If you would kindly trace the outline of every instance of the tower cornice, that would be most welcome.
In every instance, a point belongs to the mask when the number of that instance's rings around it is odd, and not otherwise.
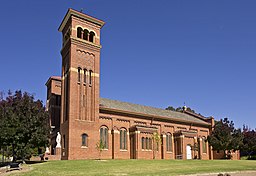
[[[67,12],[58,29],[59,32],[62,32],[65,26],[65,25],[70,18],[71,16],[75,16],[84,20],[88,21],[97,25],[101,28],[102,28],[105,23],[104,21],[98,19],[93,17],[77,11],[73,9],[69,8]]]

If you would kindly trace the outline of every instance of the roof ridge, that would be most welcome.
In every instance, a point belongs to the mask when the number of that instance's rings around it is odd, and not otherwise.
[[[112,101],[120,102],[121,103],[125,103],[133,105],[137,105],[145,107],[157,109],[162,110],[168,112],[171,110],[167,110],[165,109],[152,106],[149,106],[140,104],[127,102],[125,101],[115,100],[107,98],[102,98],[102,97],[99,99],[104,99]],[[182,112],[172,111],[173,112],[177,113],[181,113]]]

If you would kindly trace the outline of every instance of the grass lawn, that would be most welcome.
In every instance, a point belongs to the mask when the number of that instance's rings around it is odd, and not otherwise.
[[[24,173],[20,172],[14,173],[10,175],[17,175],[40,176],[44,175],[71,176],[84,176],[97,175],[101,176],[112,175],[153,175],[177,175],[184,174],[207,173],[215,173],[233,171],[256,170],[256,161],[248,160],[241,160],[237,161],[227,160],[215,160],[211,161],[195,160],[133,160],[101,160],[103,161],[95,160],[82,160],[68,161],[49,161],[44,163],[28,165],[23,167],[32,167],[32,170]]]

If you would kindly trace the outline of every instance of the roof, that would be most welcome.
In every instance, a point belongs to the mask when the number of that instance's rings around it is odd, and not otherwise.
[[[51,82],[49,81],[54,80],[61,81],[61,77],[59,76],[51,76],[47,81],[45,84],[46,86]]]
[[[100,98],[100,109],[109,109],[122,111],[128,113],[135,113],[141,115],[151,116],[155,116],[161,118],[167,118],[171,120],[184,122],[191,123],[201,124],[206,125],[211,125],[202,119],[196,117],[185,113],[168,110],[147,106],[135,104],[113,100],[108,99],[104,98]]]

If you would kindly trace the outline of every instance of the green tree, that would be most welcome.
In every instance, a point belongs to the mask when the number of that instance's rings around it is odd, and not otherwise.
[[[164,109],[166,110],[176,111],[179,112],[183,112],[183,107],[178,107],[176,108],[172,106],[168,106],[168,107]],[[191,109],[193,108],[188,107],[187,106],[186,111],[194,113],[196,113],[195,110]]]
[[[48,139],[50,130],[49,125],[49,117],[42,103],[42,101],[34,99],[34,96],[26,92],[16,91],[14,94],[9,91],[7,97],[0,99],[0,127],[1,131],[0,140],[0,144],[2,144],[2,148],[8,148],[12,151],[12,155],[16,158],[18,157],[23,159],[31,156],[33,148],[45,147],[48,143]]]
[[[175,111],[177,110],[172,106],[169,106],[164,110],[168,110]]]
[[[256,152],[256,131],[254,130],[249,129],[249,128],[244,126],[243,129],[243,136],[244,134],[243,144],[242,151],[246,153],[249,157],[250,158],[251,158],[251,154],[254,152]]]
[[[242,147],[243,143],[243,135],[241,131],[241,129],[235,129],[233,121],[229,121],[228,118],[224,118],[219,121],[217,121],[214,127],[214,129],[211,135],[208,136],[208,140],[209,144],[213,147],[214,150],[222,150],[224,153],[224,158],[228,158],[229,157],[228,154],[229,154],[231,150],[238,150]]]
[[[159,149],[159,147],[161,143],[161,137],[158,132],[154,132],[152,135],[153,143],[153,159],[155,159],[156,153]]]
[[[187,107],[186,111],[193,112],[191,113],[196,113],[194,110],[189,107]]]
[[[102,152],[106,147],[102,140],[99,140],[96,144],[96,149],[98,150],[99,154],[99,160],[101,160],[101,154]]]

